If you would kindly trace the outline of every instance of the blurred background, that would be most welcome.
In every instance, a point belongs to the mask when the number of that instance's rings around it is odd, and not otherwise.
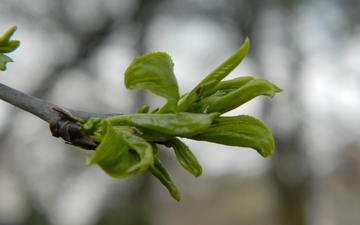
[[[265,159],[252,149],[236,148],[185,140],[203,166],[203,175],[197,179],[179,166],[171,149],[161,149],[160,157],[183,195],[180,204],[172,199],[165,188],[149,172],[124,180],[116,180],[107,176],[97,166],[85,167],[86,151],[64,144],[62,140],[51,137],[47,123],[0,100],[0,225],[26,224],[85,225],[151,224],[164,225],[196,224],[305,225],[352,225],[360,222],[360,118],[360,0],[116,0],[1,0],[0,5],[0,34],[15,24],[19,27],[14,37],[22,42],[19,49],[9,55],[15,62],[8,65],[8,70],[1,74],[1,82],[12,87],[58,105],[86,111],[131,113],[147,103],[153,108],[163,105],[164,100],[142,91],[128,91],[123,85],[123,74],[134,58],[150,51],[166,51],[172,56],[181,93],[186,92],[241,46],[247,36],[251,42],[250,54],[230,76],[253,76],[267,79],[285,90],[272,99],[260,97],[233,111],[229,115],[248,114],[263,120],[273,132],[276,143],[275,155]]]

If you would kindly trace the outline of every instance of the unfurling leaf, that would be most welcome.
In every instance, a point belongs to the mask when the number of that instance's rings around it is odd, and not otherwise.
[[[197,85],[200,87],[201,85],[201,92],[200,97],[206,95],[210,92],[228,75],[239,65],[246,56],[250,47],[250,42],[248,38],[247,37],[243,45],[230,57],[219,66],[215,69]]]
[[[202,173],[202,168],[196,158],[188,147],[182,141],[177,138],[172,138],[166,142],[165,145],[170,146],[174,149],[177,159],[182,166],[192,174],[196,177],[199,177]]]
[[[205,131],[198,135],[191,137],[191,139],[202,141],[214,142],[215,143],[232,146],[247,147],[253,148],[259,152],[263,157],[267,157],[273,154],[274,148],[274,140],[271,132],[264,123],[257,119],[253,117],[245,115],[239,115],[241,116],[229,117],[220,117],[216,118],[211,126]]]
[[[190,106],[188,110],[189,112],[198,113],[207,113],[218,112],[222,114],[232,110],[238,107],[256,97],[262,95],[268,96],[272,98],[276,93],[282,91],[280,88],[264,79],[250,79],[248,76],[247,79],[236,80],[239,78],[232,80],[221,82],[211,95],[204,98]],[[238,87],[235,85],[239,85]]]
[[[167,53],[161,52],[157,52],[155,53],[149,53],[135,59],[128,68],[125,73],[125,84],[128,89],[142,89],[147,90],[151,92],[168,100],[169,104],[171,104],[173,111],[177,113],[177,105],[179,98],[178,86],[176,78],[173,72],[173,67],[174,65],[170,57]]]
[[[144,171],[148,169],[148,167],[152,165],[154,161],[153,150],[151,145],[147,142],[139,137],[133,137],[129,134],[116,132],[114,128],[112,128],[106,120],[103,120],[102,125],[103,137],[93,156],[87,156],[87,165],[97,164],[109,175],[115,178],[126,178]]]
[[[130,133],[124,132],[123,135],[126,143],[129,149],[137,153],[137,155],[140,159],[139,163],[136,164],[129,168],[128,171],[129,173],[138,174],[148,169],[148,167],[152,165],[154,162],[154,151],[152,145],[141,137],[134,135]]]
[[[247,54],[250,47],[250,42],[247,37],[243,45],[231,56],[202,80],[193,90],[188,93],[186,97],[182,98],[179,102],[179,111],[187,111],[188,107],[194,103],[197,99],[207,95],[212,92],[217,85],[229,74],[240,64]]]

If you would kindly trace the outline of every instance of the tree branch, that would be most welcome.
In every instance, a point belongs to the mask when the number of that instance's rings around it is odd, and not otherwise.
[[[120,114],[118,113],[100,113],[88,112],[61,107],[56,105],[37,98],[28,94],[24,93],[0,83],[0,99],[1,99],[9,103],[36,116],[49,123],[61,119],[64,115],[57,110],[53,110],[53,108],[60,108],[65,110],[74,117],[81,119],[85,121],[92,117],[106,118]]]

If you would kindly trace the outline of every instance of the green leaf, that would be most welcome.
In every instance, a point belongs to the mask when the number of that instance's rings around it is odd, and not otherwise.
[[[211,126],[205,131],[198,135],[189,138],[196,140],[212,142],[225,145],[234,146],[245,147],[249,147],[254,149],[258,151],[263,157],[267,157],[273,154],[274,148],[274,140],[271,132],[264,123],[257,119],[253,117],[245,115],[242,115],[234,117],[220,117],[216,118]]]
[[[116,178],[126,178],[144,171],[148,169],[148,167],[152,165],[154,159],[152,146],[144,140],[139,137],[133,136],[129,134],[116,132],[109,124],[106,120],[103,120],[102,127],[103,133],[103,138],[92,157],[88,155],[86,164],[91,165],[95,163],[99,165],[109,176]]]
[[[3,53],[9,53],[15,50],[20,44],[20,42],[16,40],[12,40],[8,42],[5,45],[1,46],[0,47],[0,52]]]
[[[213,90],[220,82],[222,80],[240,64],[247,54],[250,47],[250,42],[247,37],[243,45],[231,56],[207,76],[191,91],[189,93],[186,97],[181,99],[179,102],[178,111],[186,111],[188,107],[194,103],[199,97],[205,96],[214,91]]]
[[[154,163],[153,165],[149,167],[149,171],[166,187],[171,195],[175,200],[180,201],[181,197],[180,196],[180,192],[177,187],[173,182],[169,174],[166,169],[161,163],[161,162],[156,155],[155,158]]]
[[[237,80],[224,81],[224,84],[220,83],[216,89],[215,88],[216,92],[209,96],[204,98],[190,106],[188,110],[189,112],[198,113],[205,113],[218,112],[222,114],[226,112],[230,111],[238,107],[252,99],[260,95],[268,96],[272,98],[276,93],[283,91],[280,88],[264,79],[252,79],[245,83],[238,83],[242,85],[236,88]]]
[[[157,133],[167,135],[187,137],[195,135],[207,129],[215,118],[220,115],[219,113],[205,114],[181,113],[176,114],[134,114],[120,115],[106,119],[114,126],[119,125],[127,125],[134,126],[142,132],[147,133]]]
[[[165,143],[166,146],[170,146],[174,149],[176,157],[180,164],[187,170],[196,177],[199,177],[202,173],[202,168],[196,158],[188,147],[182,141],[177,138],[174,137],[169,140]]]
[[[13,60],[9,57],[2,53],[9,53],[13,51],[19,47],[20,43],[18,40],[9,40],[17,29],[17,27],[16,26],[12,26],[3,36],[0,37],[0,69],[1,71],[5,71],[6,69],[6,64],[9,62],[13,62]]]
[[[125,73],[125,84],[128,89],[144,89],[149,91],[168,100],[169,104],[171,105],[174,112],[177,112],[177,103],[179,99],[178,84],[175,76],[173,72],[173,67],[174,65],[170,57],[167,53],[161,52],[154,53],[149,53],[143,56],[136,58],[131,64],[128,68]]]

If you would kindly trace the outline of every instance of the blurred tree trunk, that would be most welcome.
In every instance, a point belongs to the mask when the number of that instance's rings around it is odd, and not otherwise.
[[[279,196],[278,213],[275,217],[278,225],[278,221],[285,225],[302,225],[306,224],[305,218],[306,202],[309,190],[310,180],[306,170],[307,160],[304,156],[303,150],[301,146],[302,136],[301,121],[294,121],[297,125],[290,131],[291,135],[287,139],[281,136],[271,127],[274,131],[275,145],[275,153],[272,159],[272,165],[271,172]],[[261,68],[262,51],[257,49],[261,46],[263,40],[255,31],[255,26],[259,26],[259,19],[270,8],[266,7],[271,4],[273,10],[275,6],[287,12],[286,16],[288,21],[282,21],[288,27],[283,27],[282,31],[286,42],[285,46],[289,46],[289,50],[295,58],[292,65],[288,65],[291,69],[291,77],[289,80],[291,89],[286,89],[283,94],[287,95],[287,102],[283,105],[293,105],[289,112],[294,114],[290,116],[301,114],[301,107],[298,94],[299,93],[294,84],[297,84],[298,76],[298,68],[301,64],[301,57],[299,52],[296,47],[290,32],[289,26],[291,26],[292,20],[291,16],[296,7],[296,1],[272,1],[256,0],[254,1],[244,1],[238,2],[232,1],[232,7],[237,7],[233,11],[232,19],[236,24],[242,35],[250,37],[252,44],[250,56],[259,65],[258,72],[262,77],[266,78],[266,72],[267,68]],[[272,114],[285,109],[280,106],[276,106],[271,102],[267,101],[264,105],[262,109],[263,118],[267,124],[271,124]]]
[[[277,188],[279,200],[277,218],[283,225],[302,225],[306,224],[306,205],[309,194],[310,186],[310,176],[308,168],[308,161],[303,148],[303,135],[302,121],[305,116],[300,99],[300,90],[298,90],[299,74],[303,58],[295,42],[290,29],[294,21],[292,17],[296,8],[295,1],[286,1],[283,5],[277,6],[283,11],[285,16],[281,17],[283,26],[281,31],[283,39],[281,44],[289,47],[285,50],[292,56],[291,60],[287,60],[286,67],[290,68],[287,75],[287,88],[284,92],[285,95],[282,101],[282,105],[275,105],[268,101],[264,104],[262,113],[267,124],[275,124],[271,121],[277,121],[277,127],[289,127],[287,123],[280,120],[278,115],[287,115],[290,119],[283,120],[295,125],[286,130],[286,137],[284,137],[284,132],[277,131],[276,127],[271,128],[275,139],[275,152],[272,161],[271,173]],[[266,68],[262,68],[265,74]]]

